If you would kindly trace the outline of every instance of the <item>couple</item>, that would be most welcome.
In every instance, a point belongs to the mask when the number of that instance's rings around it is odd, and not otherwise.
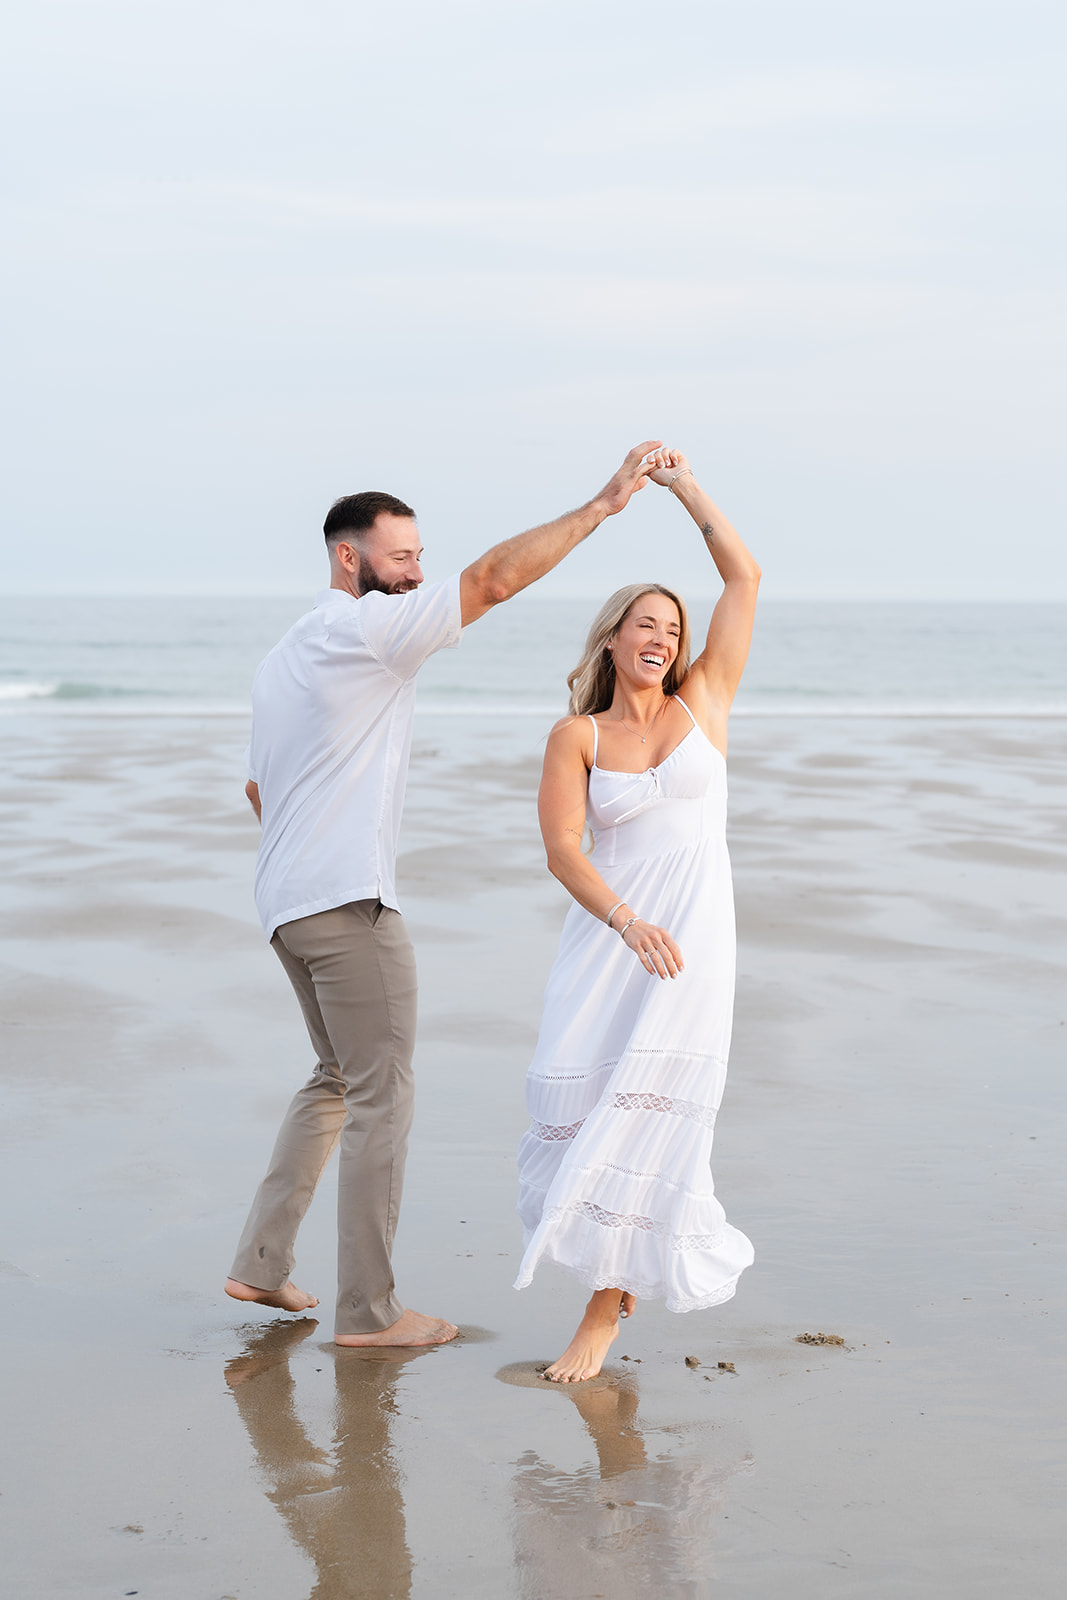
[[[760,569],[679,453],[650,440],[632,450],[606,487],[582,508],[496,546],[457,576],[424,589],[415,513],[395,496],[366,492],[336,501],[324,523],[332,583],[263,661],[255,677],[247,795],[263,826],[254,887],[262,924],[294,988],[319,1062],[287,1112],[225,1286],[231,1297],[299,1313],[318,1303],[290,1281],[296,1233],[332,1149],[340,1141],[337,1344],[406,1347],[448,1342],[458,1331],[451,1323],[404,1308],[395,1295],[390,1261],[412,1113],[416,980],[412,948],[396,903],[394,870],[419,666],[435,651],[458,644],[461,630],[544,575],[650,480],[679,499],[697,524],[724,583],[702,653],[690,663],[687,615],[680,599],[656,584],[634,584],[612,596],[595,620],[581,661],[570,677],[571,709],[548,738],[538,807],[550,869],[573,895],[527,1085],[531,1124],[520,1149],[520,1205],[527,1245],[516,1287],[527,1285],[539,1260],[554,1260],[594,1291],[570,1345],[544,1376],[567,1383],[595,1375],[636,1298],[663,1298],[672,1311],[703,1308],[728,1299],[753,1253],[746,1238],[726,1224],[709,1172],[712,1128],[725,1081],[733,1002],[734,938],[729,866],[724,839],[726,721],[748,651]],[[581,849],[587,823],[595,839],[591,856]]]

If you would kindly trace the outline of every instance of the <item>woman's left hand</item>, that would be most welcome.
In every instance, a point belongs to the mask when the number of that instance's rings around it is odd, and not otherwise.
[[[658,454],[665,458],[667,464],[662,467],[658,467],[648,474],[649,480],[663,487],[669,487],[672,480],[678,473],[691,470],[687,459],[682,452],[672,449],[662,449]]]
[[[684,967],[681,951],[666,929],[657,926],[638,918],[623,932],[623,940],[638,958],[646,971],[662,979],[677,977]]]

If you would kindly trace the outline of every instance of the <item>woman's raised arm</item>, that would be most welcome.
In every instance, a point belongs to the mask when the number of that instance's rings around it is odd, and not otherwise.
[[[691,687],[706,697],[708,715],[728,713],[746,663],[750,642],[761,570],[726,516],[699,485],[685,456],[672,450],[673,465],[650,473],[651,479],[679,499],[698,526],[725,586],[711,619],[703,651],[695,658],[690,673]],[[698,716],[698,706],[691,707]]]

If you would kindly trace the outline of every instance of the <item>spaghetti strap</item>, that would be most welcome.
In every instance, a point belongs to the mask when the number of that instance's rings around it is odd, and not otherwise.
[[[597,764],[598,746],[598,726],[592,714],[587,714],[592,724],[594,733],[594,747],[592,767],[595,768]]]
[[[683,706],[687,713],[693,726],[696,727],[697,725],[696,719],[685,701],[681,699],[680,695],[675,694],[674,699]]]

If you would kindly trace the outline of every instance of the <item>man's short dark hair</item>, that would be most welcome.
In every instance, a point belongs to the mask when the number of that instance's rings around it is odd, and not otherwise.
[[[371,528],[379,514],[384,513],[415,519],[415,512],[399,498],[387,493],[376,491],[368,491],[339,498],[332,504],[324,523],[324,535],[328,545],[344,537],[357,540]]]

